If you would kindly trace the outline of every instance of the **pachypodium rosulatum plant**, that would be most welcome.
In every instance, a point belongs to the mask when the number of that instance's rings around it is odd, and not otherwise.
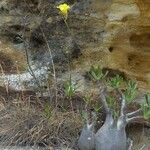
[[[94,127],[94,123],[89,124],[89,120],[86,124],[83,129],[81,133],[81,135],[78,141],[78,146],[80,150],[131,150],[132,146],[131,142],[127,136],[126,134],[126,130],[125,129],[127,124],[141,118],[149,120],[150,118],[150,96],[149,94],[145,95],[145,101],[141,106],[140,108],[135,111],[127,113],[127,108],[131,102],[132,102],[136,99],[137,95],[137,83],[134,81],[129,81],[127,82],[125,90],[121,90],[120,87],[122,81],[123,81],[121,77],[117,76],[115,78],[111,79],[108,81],[110,86],[113,87],[113,90],[117,95],[114,96],[114,99],[108,90],[107,86],[101,88],[100,93],[100,99],[105,110],[106,116],[106,118],[103,125],[102,126],[99,130],[95,132]],[[115,107],[116,103],[115,101],[117,97],[119,107]],[[87,145],[90,143],[91,146]]]
[[[127,103],[128,103],[132,102],[135,98],[136,97],[138,88],[137,87],[137,83],[134,81],[130,80],[126,83],[126,87],[127,87],[124,94],[125,94],[125,98]]]
[[[112,88],[117,89],[119,88],[123,80],[123,78],[121,76],[117,75],[114,77],[109,80],[108,79],[108,83]]]
[[[104,73],[103,72],[100,66],[98,65],[96,66],[91,66],[89,73],[90,77],[96,81],[99,81],[105,78],[108,72]]]
[[[119,114],[118,110],[118,106],[117,102],[116,102],[114,97],[110,96],[107,96],[106,100],[109,108],[111,109],[112,115],[114,119],[117,119]]]
[[[74,96],[77,88],[75,85],[76,84],[73,84],[71,77],[71,75],[69,81],[68,80],[64,86],[65,95],[70,99]]]
[[[95,130],[94,128],[96,121],[96,116],[94,113],[92,118],[92,122],[91,124],[88,118],[88,115],[84,113],[84,116],[83,116],[86,123],[85,124],[83,128],[80,136],[78,142],[78,148],[81,150],[94,150],[95,146],[95,132],[94,134]]]

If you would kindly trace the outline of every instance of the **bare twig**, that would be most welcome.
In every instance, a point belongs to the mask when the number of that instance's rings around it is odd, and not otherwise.
[[[25,50],[26,60],[28,67],[30,75],[33,77],[36,83],[40,90],[41,95],[43,95],[42,92],[40,81],[37,79],[33,70],[30,63],[28,49],[27,44],[25,38],[23,40],[23,42]],[[28,16],[26,16],[23,18],[24,22],[24,32],[25,34],[26,17]],[[26,36],[23,35],[24,38]]]
[[[142,109],[141,108],[133,112],[129,113],[128,113],[125,115],[129,118],[130,117],[134,117],[138,115],[142,112]]]
[[[144,145],[138,150],[143,150],[145,147],[145,143]]]
[[[64,22],[72,38],[78,49],[81,49],[79,45],[78,45],[73,33],[72,32],[68,24],[66,19],[63,17]]]
[[[58,92],[57,87],[57,81],[55,67],[54,63],[51,49],[47,40],[47,37],[46,37],[44,32],[42,28],[40,28],[41,31],[44,39],[46,43],[47,48],[49,52],[51,59],[52,66],[53,70],[53,74],[55,83],[55,94],[56,100],[55,98],[56,102],[55,100],[56,106],[57,108],[57,98],[58,100],[57,95],[57,90]],[[28,7],[29,11],[32,13],[33,13],[32,8],[31,10],[27,2],[25,1],[27,0],[24,0],[24,1]],[[38,9],[41,4],[41,0],[39,2]],[[37,15],[40,16],[40,14],[43,12],[41,12]],[[44,12],[43,13],[44,15]]]
[[[57,81],[56,74],[55,65],[53,59],[52,52],[50,47],[46,36],[42,28],[40,28],[41,31],[44,39],[46,43],[47,48],[50,55],[52,66],[53,71],[53,75],[55,83],[55,99],[56,107],[57,109],[57,103],[58,105],[57,101],[58,97],[57,99],[57,90],[58,92],[57,87]]]
[[[129,123],[138,119],[143,119],[143,116],[135,116],[137,117],[133,117],[126,119],[126,122]]]

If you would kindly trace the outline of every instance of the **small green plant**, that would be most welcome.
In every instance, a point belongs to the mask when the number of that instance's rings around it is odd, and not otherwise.
[[[107,100],[108,105],[110,109],[114,109],[114,106],[115,98],[111,96],[107,96],[106,100]]]
[[[102,72],[102,70],[100,66],[91,66],[90,71],[89,70],[90,78],[91,76],[94,80],[99,81],[105,78],[108,73],[107,71],[105,74]]]
[[[117,75],[114,77],[109,80],[108,79],[108,83],[112,88],[117,89],[118,89],[123,81],[123,78],[121,76]]]
[[[150,94],[146,94],[145,97],[145,101],[141,106],[143,113],[144,119],[149,120],[150,118]]]
[[[75,94],[76,88],[74,84],[73,85],[72,80],[70,76],[69,82],[68,80],[64,87],[65,93],[67,97],[71,99]]]
[[[100,111],[102,107],[99,105],[100,104],[96,102],[93,106],[93,108],[96,113]]]
[[[96,102],[93,104],[91,103],[93,99],[92,98],[92,94],[87,94],[83,99],[86,104],[87,105],[91,106],[92,104],[92,108],[93,108],[95,112],[99,112],[101,108],[101,107],[98,102]]]
[[[110,108],[114,119],[116,118],[117,119],[119,117],[119,113],[117,109],[117,103],[114,97],[112,96],[107,96],[106,100],[109,108]]]
[[[136,96],[138,88],[137,87],[137,83],[135,81],[129,80],[126,84],[126,89],[124,93],[127,104],[128,104],[134,100]]]

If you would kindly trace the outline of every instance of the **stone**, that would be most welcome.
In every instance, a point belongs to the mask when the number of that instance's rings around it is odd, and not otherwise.
[[[42,68],[47,68],[41,76],[37,76],[38,80],[42,82],[42,86],[44,86],[45,79],[41,78],[44,73],[44,78],[53,76],[52,63],[52,59],[47,44],[48,43],[55,65],[58,81],[67,80],[69,72],[68,71],[68,61],[70,61],[71,65],[72,78],[76,84],[83,83],[82,88],[77,90],[85,91],[83,89],[90,89],[86,86],[89,86],[88,81],[82,76],[89,71],[91,65],[100,64],[102,68],[107,68],[121,72],[128,78],[137,79],[139,87],[148,90],[150,86],[150,68],[149,70],[150,60],[149,52],[150,18],[150,2],[147,0],[131,0],[127,1],[121,0],[108,0],[70,1],[66,1],[73,6],[68,15],[67,24],[67,27],[64,21],[56,6],[58,2],[44,0],[42,4],[41,1],[29,2],[31,1],[19,1],[15,0],[11,1],[3,0],[0,3],[0,42],[1,40],[0,49],[1,56],[0,59],[1,64],[4,69],[5,74],[9,79],[11,84],[19,85],[18,89],[31,90],[36,88],[35,80],[31,76],[27,79],[32,80],[32,82],[24,80],[23,76],[29,72],[29,63],[35,72],[40,72]],[[18,66],[22,81],[11,79],[11,77],[18,76],[15,68],[16,61],[18,62]],[[28,56],[29,62],[26,61],[26,52],[28,52]],[[46,38],[43,37],[42,30],[44,33]],[[16,87],[10,85],[10,87],[14,88]],[[3,80],[2,74],[0,79]],[[38,15],[40,11],[42,15]],[[79,79],[75,79],[77,75]],[[3,86],[2,81],[0,86]],[[20,82],[19,84],[14,82]],[[2,59],[6,56],[4,60]]]

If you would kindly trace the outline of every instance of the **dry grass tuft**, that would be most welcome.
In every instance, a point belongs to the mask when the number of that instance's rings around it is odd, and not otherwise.
[[[82,120],[80,114],[73,112],[70,111],[64,112],[52,110],[49,118],[45,115],[43,106],[32,104],[28,101],[17,100],[13,99],[15,100],[6,103],[6,102],[2,101],[1,103],[3,103],[3,107],[0,111],[0,137],[1,145],[6,146],[17,146],[15,145],[20,146],[32,145],[46,147],[64,146],[69,147],[74,147],[77,138],[80,130],[82,126]]]

